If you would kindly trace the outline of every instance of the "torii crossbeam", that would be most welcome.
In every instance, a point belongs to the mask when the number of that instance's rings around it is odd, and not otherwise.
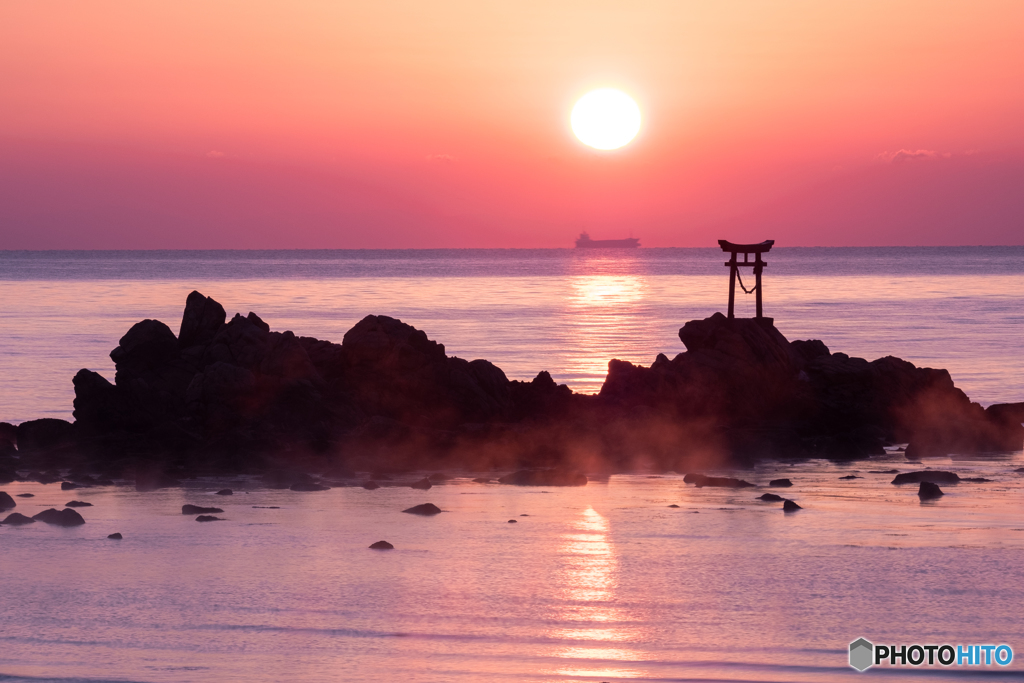
[[[739,267],[752,266],[755,277],[756,307],[756,318],[762,318],[762,269],[768,264],[763,261],[761,255],[769,251],[774,244],[774,240],[767,240],[757,244],[736,244],[723,240],[718,240],[723,252],[731,252],[731,259],[723,265],[730,267],[729,301],[728,306],[728,318],[734,318],[735,286]],[[738,261],[736,256],[741,252],[744,257],[742,262]],[[749,254],[755,254],[755,261],[749,261]]]

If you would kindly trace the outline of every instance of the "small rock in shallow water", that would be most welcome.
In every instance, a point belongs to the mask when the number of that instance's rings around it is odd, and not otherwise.
[[[4,510],[13,508],[17,505],[13,498],[6,492],[0,491],[0,510]]]
[[[229,488],[225,488],[227,489],[222,489],[216,492],[216,495],[233,495],[233,490]]]
[[[914,483],[927,482],[935,484],[954,484],[960,482],[960,477],[955,473],[946,471],[932,470],[924,470],[904,473],[896,476],[891,483],[895,485],[899,485],[909,483]]]
[[[784,501],[783,510],[786,512],[792,512],[803,509],[797,504],[793,501],[788,499]]]
[[[113,533],[109,535],[108,534],[107,538],[113,540],[122,540],[123,538],[122,534],[120,533]]]
[[[61,490],[72,490],[76,489],[81,488],[81,486],[72,482],[64,481],[61,485]]]
[[[394,549],[394,546],[386,541],[381,540],[372,544],[369,548],[377,550],[387,550]]]
[[[868,471],[868,473],[877,474],[898,474],[900,470],[892,469],[890,470],[874,470]]]
[[[280,507],[278,506],[260,506],[256,505],[258,506],[252,506],[253,508],[262,509],[280,509]]]
[[[793,485],[790,479],[786,478],[782,478],[769,481],[769,486],[774,487],[790,487]]]
[[[513,523],[517,523],[517,520],[514,519],[510,519],[509,521],[508,519],[508,523],[512,524]]]
[[[310,492],[330,490],[330,487],[314,483],[296,483],[291,486],[289,490],[303,492]]]
[[[920,483],[918,495],[921,500],[925,500],[936,499],[944,495],[944,493],[939,486],[934,483],[925,481]]]
[[[196,520],[194,521],[201,522],[224,521],[223,519],[215,516],[209,515],[201,515],[196,518]]]
[[[848,475],[838,478],[841,480],[849,480],[861,478],[864,478],[856,475]]]
[[[1019,473],[1024,473],[1024,468],[1018,468],[1013,471]]]
[[[752,487],[755,485],[740,479],[724,477],[711,477],[697,473],[689,473],[684,476],[684,483],[693,483],[697,488],[706,487],[741,488]]]
[[[94,504],[83,501],[73,500],[66,503],[66,507],[72,507],[70,508],[79,507],[90,507]]]
[[[80,525],[86,522],[77,511],[69,508],[59,511],[53,508],[49,508],[33,516],[33,519],[50,524],[67,527]]]
[[[406,509],[401,512],[405,513],[426,516],[430,516],[438,514],[442,512],[437,506],[431,503],[426,503]]]
[[[380,487],[376,482],[372,481],[367,481],[362,484],[362,488],[369,490],[374,490],[380,488]]]
[[[34,497],[34,494],[28,493],[23,493],[21,494],[17,494],[17,497],[28,498]]]
[[[776,494],[766,493],[759,497],[759,500],[770,502],[781,502],[785,500],[784,498]]]
[[[450,480],[452,478],[442,473],[435,473],[428,477],[429,481],[435,484]]]
[[[410,485],[411,488],[422,490],[428,490],[433,486],[428,478],[424,478]]]
[[[680,506],[676,504],[671,504],[667,507],[672,508],[679,508]]]
[[[187,515],[211,513],[224,513],[222,509],[215,507],[204,507],[188,504],[182,506],[181,511],[183,515]]]
[[[17,526],[32,523],[33,523],[37,520],[26,516],[20,513],[12,513],[0,523],[0,524]]]

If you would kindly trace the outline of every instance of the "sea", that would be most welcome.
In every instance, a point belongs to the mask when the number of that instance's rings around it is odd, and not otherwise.
[[[319,493],[266,490],[253,478],[189,480],[184,487],[140,494],[127,482],[63,492],[58,484],[16,482],[0,486],[27,516],[80,499],[86,524],[66,529],[42,524],[0,528],[0,682],[269,682],[273,681],[534,682],[671,681],[1024,680],[1024,471],[1024,451],[907,461],[898,451],[857,463],[781,459],[729,474],[756,484],[750,489],[694,488],[677,472],[636,472],[595,479],[580,488],[513,487],[472,481],[504,473],[455,471],[428,492],[406,486],[428,472],[399,475],[376,491],[341,485]],[[229,315],[254,311],[276,329],[336,341],[366,314],[390,315],[422,329],[454,356],[494,361],[510,379],[529,380],[543,369],[578,392],[597,393],[612,357],[643,364],[684,351],[677,332],[684,322],[726,310],[728,275],[720,249],[642,249],[630,250],[88,251],[0,252],[0,420],[16,423],[41,417],[72,419],[73,375],[83,366],[114,379],[109,353],[135,321],[156,317],[177,331],[187,294],[195,289],[222,302]],[[981,405],[1024,400],[1024,247],[777,248],[766,255],[764,311],[788,339],[822,339],[832,350],[870,359],[890,355],[950,372],[956,384]],[[876,666],[861,674],[848,665],[848,646],[860,637],[876,644],[1010,645],[1015,655],[1010,665]],[[991,481],[947,486],[937,502],[919,502],[915,487],[892,485],[893,472],[938,468]],[[179,511],[184,503],[221,507],[221,521],[201,523]],[[804,508],[792,514],[756,499],[764,491],[780,492]],[[444,510],[430,519],[401,512],[426,501]],[[737,316],[753,316],[753,297],[737,289]],[[767,482],[790,477],[792,488],[770,489]],[[369,550],[378,539],[392,542],[394,550]]]

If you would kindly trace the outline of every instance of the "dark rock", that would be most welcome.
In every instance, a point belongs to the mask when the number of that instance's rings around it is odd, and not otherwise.
[[[52,418],[44,418],[20,423],[17,427],[17,436],[18,450],[21,455],[35,455],[64,450],[74,446],[74,428],[72,424],[64,420]]]
[[[944,495],[944,493],[939,486],[934,483],[927,481],[921,481],[918,493],[919,499],[926,500],[935,499]]]
[[[511,519],[507,521],[511,524],[517,523],[517,520],[515,519]]]
[[[394,549],[394,546],[386,541],[381,540],[372,544],[369,548],[377,550],[387,550]]]
[[[17,448],[17,427],[10,423],[4,422],[0,422],[0,452],[5,452],[9,453]]]
[[[434,484],[442,483],[451,479],[452,478],[442,473],[435,473],[428,477],[429,481]]]
[[[380,481],[392,481],[393,479],[391,476],[384,472],[376,470],[370,473],[370,479]]]
[[[73,490],[84,487],[83,486],[69,481],[64,481],[61,485],[61,490]]]
[[[1018,468],[1013,471],[1019,473],[1024,473],[1024,468]]]
[[[891,483],[897,485],[912,483],[929,482],[935,484],[955,484],[959,482],[960,478],[956,473],[944,471],[932,470],[926,470],[924,471],[916,471],[899,474],[893,479]]]
[[[380,487],[376,482],[372,481],[367,481],[362,484],[362,488],[369,490],[374,490],[380,488]]]
[[[330,490],[331,487],[313,483],[296,483],[291,486],[289,490],[303,492],[313,492]]]
[[[498,483],[521,486],[583,486],[587,484],[588,480],[585,474],[575,470],[561,469],[521,470],[504,476],[498,479]]]
[[[4,467],[0,467],[0,484],[5,484],[20,480],[15,470],[8,468]]]
[[[428,490],[433,486],[428,478],[425,478],[410,484],[410,488],[422,490]]]
[[[848,475],[838,478],[841,480],[851,480],[855,479],[864,478],[857,475],[854,475],[850,474],[852,475]]]
[[[741,488],[752,487],[755,485],[740,479],[723,477],[710,477],[697,473],[689,473],[684,476],[684,483],[693,483],[697,488],[706,487]]]
[[[34,494],[28,493],[23,493],[21,494],[17,494],[17,496],[15,497],[30,498],[34,497]],[[1,503],[0,503],[1,506],[3,504]]]
[[[484,478],[475,478],[474,477],[473,482],[478,483],[487,484],[494,483],[492,479]]]
[[[769,486],[774,487],[790,487],[793,485],[789,478],[782,478],[781,479],[777,479],[769,481]]]
[[[794,512],[803,508],[793,501],[787,499],[784,503],[783,508],[784,512]]]
[[[671,504],[667,507],[672,508],[679,508],[680,506],[676,504]]]
[[[260,509],[281,509],[280,506],[252,506],[253,508]]]
[[[0,511],[14,508],[17,504],[11,496],[7,492],[0,491]]]
[[[200,522],[225,521],[223,519],[215,516],[209,515],[199,515],[195,521]]]
[[[869,473],[876,474],[898,474],[900,470],[893,469],[888,470],[870,470]]]
[[[224,513],[222,509],[215,507],[205,507],[188,504],[182,506],[181,511],[183,515],[205,514],[212,513]]]
[[[197,345],[205,345],[211,342],[225,322],[226,318],[226,313],[222,305],[211,298],[206,297],[197,291],[192,291],[187,298],[178,337],[179,346],[183,349]]]
[[[404,510],[401,512],[424,516],[430,516],[438,514],[442,512],[442,510],[432,503],[425,503]]]
[[[54,525],[68,527],[80,525],[86,522],[77,511],[67,508],[58,511],[52,507],[39,513],[33,516],[33,519]]]
[[[149,492],[165,488],[177,487],[181,485],[180,481],[165,473],[148,471],[144,471],[136,473],[136,490],[140,492]]]
[[[765,493],[759,497],[760,500],[768,502],[781,502],[785,500],[784,498],[775,494],[769,493]]]
[[[123,538],[122,534],[118,532],[114,532],[116,533],[109,534],[106,538],[113,540],[122,540]]]
[[[973,478],[961,478],[960,480],[961,482],[976,483],[988,483],[994,480],[980,477],[975,477]]]
[[[77,507],[90,507],[94,504],[83,501],[73,500],[66,503],[66,507],[72,508]]]
[[[32,523],[37,521],[20,513],[12,513],[5,518],[0,524],[16,526]]]
[[[225,488],[220,490],[216,492],[216,495],[233,495],[233,490],[229,488]]]
[[[45,485],[61,481],[61,478],[58,472],[52,470],[45,472],[30,472],[26,479],[37,482]]]

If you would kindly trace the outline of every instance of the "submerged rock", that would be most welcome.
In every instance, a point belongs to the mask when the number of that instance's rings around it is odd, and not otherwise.
[[[734,478],[722,477],[711,477],[697,473],[689,473],[684,476],[684,483],[693,483],[697,488],[706,487],[743,488],[752,487],[755,485],[743,480]]]
[[[920,499],[925,500],[935,499],[944,495],[944,493],[939,486],[934,483],[926,481],[922,481],[919,488],[918,495]]]
[[[768,502],[781,502],[787,500],[778,495],[770,493],[765,493],[757,499]]]
[[[899,474],[893,479],[891,483],[897,485],[912,483],[928,482],[935,484],[955,484],[962,480],[956,473],[946,471],[932,470],[925,470]]]
[[[508,519],[508,523],[513,524],[517,523],[517,520],[515,519],[510,519],[509,521]]]
[[[11,496],[7,492],[0,491],[0,511],[15,508],[17,504]]]
[[[442,510],[432,503],[425,503],[404,510],[401,512],[405,513],[424,516],[430,516],[438,514],[442,512]]]
[[[16,526],[33,523],[37,521],[20,513],[12,513],[5,518],[0,524]]]
[[[54,525],[68,527],[85,524],[85,521],[79,513],[72,509],[68,508],[59,511],[53,508],[49,508],[33,516],[33,519]]]
[[[429,490],[432,486],[432,482],[427,478],[425,478],[410,484],[410,488],[421,490]]]
[[[553,469],[522,470],[506,475],[497,480],[502,484],[524,486],[585,486],[589,479],[580,471],[554,468]]]
[[[106,538],[113,540],[122,540],[123,538],[122,534],[118,532],[114,532],[116,533],[109,534]]]
[[[789,487],[793,486],[791,480],[787,478],[782,478],[778,479],[772,480],[768,483],[770,487]]]
[[[213,513],[224,513],[222,509],[215,507],[205,507],[188,504],[184,504],[181,509],[181,513],[184,515],[202,514]]]
[[[380,488],[380,487],[376,482],[372,481],[367,481],[362,484],[362,488],[369,490],[374,490]]]
[[[93,504],[85,501],[73,500],[66,503],[66,507],[72,508],[79,507],[89,507],[93,506]]]
[[[394,549],[394,546],[386,541],[382,540],[372,544],[369,548],[377,550],[387,550]]]
[[[229,488],[225,488],[218,491],[217,491],[215,495],[233,495],[233,490]]]
[[[853,474],[849,475],[843,476],[838,479],[842,480],[851,480],[855,479],[864,478],[857,475],[851,475]]]
[[[301,492],[308,492],[325,491],[330,490],[331,487],[313,483],[296,483],[291,486],[289,490]]]
[[[680,506],[676,504],[671,504],[667,506],[670,508],[679,508]]]
[[[784,501],[783,510],[785,512],[794,512],[803,508],[793,501],[788,499]]]
[[[195,521],[200,522],[225,521],[223,519],[215,516],[209,515],[199,515]]]
[[[17,496],[15,497],[30,498],[34,497],[34,494],[30,493],[23,493],[21,494],[17,494]],[[1,505],[0,505],[1,508],[3,506]]]

